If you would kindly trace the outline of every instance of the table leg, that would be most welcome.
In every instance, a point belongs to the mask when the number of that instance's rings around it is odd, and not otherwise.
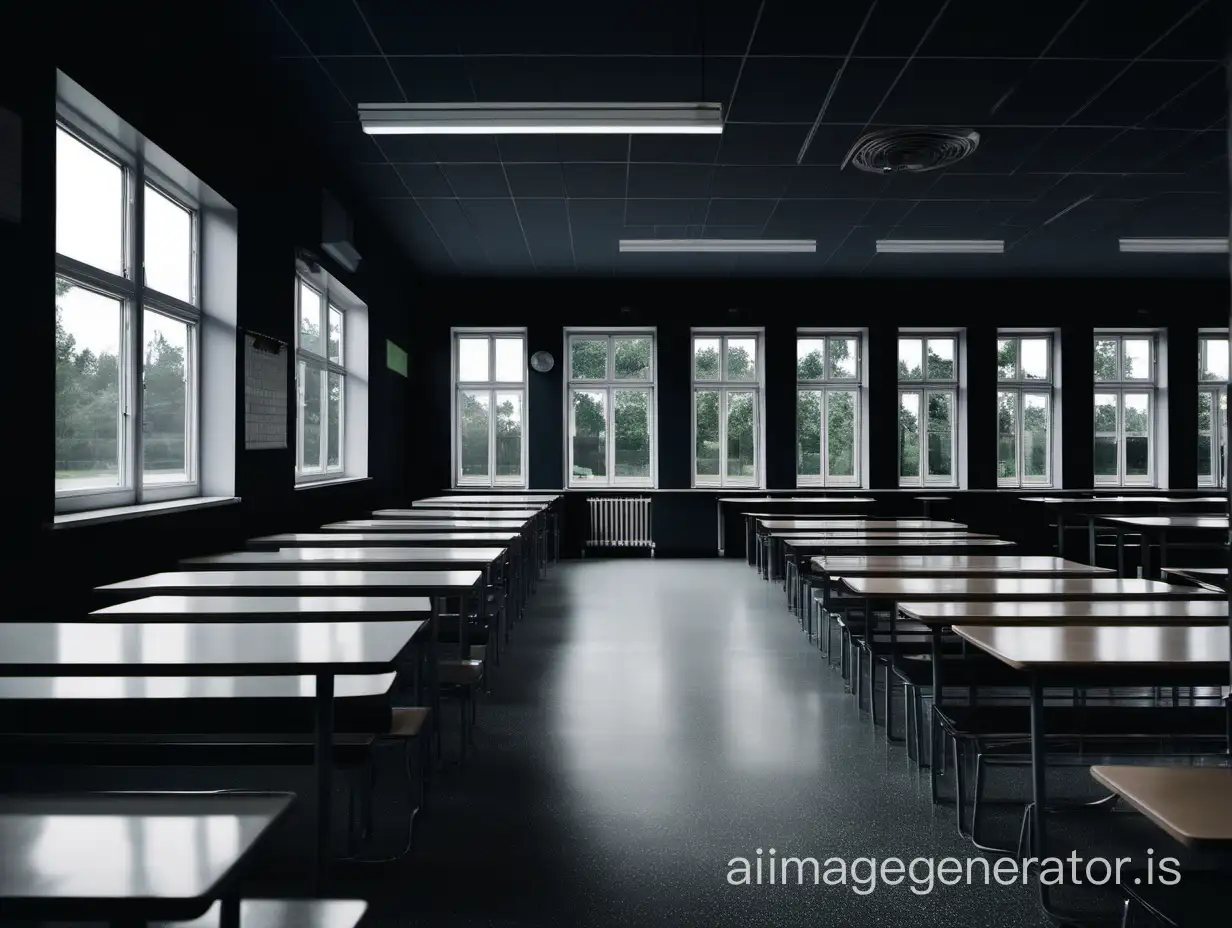
[[[1122,578],[1126,577],[1125,569],[1124,546],[1124,531],[1118,528],[1117,533],[1117,576]]]
[[[334,674],[325,673],[316,675],[315,710],[315,799],[317,843],[317,860],[316,875],[318,887],[322,887],[325,881],[327,868],[331,860],[332,799],[333,771],[332,747],[334,728]]]
[[[930,709],[929,732],[929,751],[928,758],[932,788],[932,798],[935,803],[937,799],[937,782],[939,767],[938,761],[939,749],[938,745],[939,739],[937,735],[939,727],[934,717],[941,704],[944,685],[942,659],[942,626],[932,626],[930,640],[933,700]]]
[[[220,899],[220,911],[219,928],[240,928],[240,900],[238,896],[228,895]]]
[[[1064,558],[1064,544],[1065,540],[1064,525],[1064,515],[1058,510],[1057,517],[1057,543],[1058,557]]]
[[[723,504],[716,500],[717,514],[717,548],[718,556],[722,558],[725,554],[724,543],[724,521]]]
[[[1151,564],[1151,537],[1145,530],[1140,537],[1140,549],[1141,573],[1143,579],[1152,579]]]

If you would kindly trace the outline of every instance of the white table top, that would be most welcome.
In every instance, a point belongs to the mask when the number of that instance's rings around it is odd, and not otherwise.
[[[551,503],[562,498],[562,494],[542,493],[505,493],[486,494],[456,493],[429,497],[414,501],[412,505],[418,502],[462,501],[469,502],[494,502],[499,503],[529,501]]]
[[[272,699],[313,698],[315,694],[315,677],[306,675],[292,676],[104,677],[0,677],[0,699],[88,699],[111,700],[156,698],[161,699]],[[388,693],[396,677],[396,672],[379,674],[339,675],[335,677],[335,698],[380,696]]]
[[[243,928],[355,928],[368,908],[367,901],[338,899],[319,900],[315,899],[245,899],[240,902],[239,923]],[[182,921],[173,923],[159,922],[151,923],[147,928],[219,928],[221,921],[220,904],[215,904],[205,915],[189,922]]]
[[[93,911],[96,920],[103,912],[157,918],[197,917],[217,896],[228,875],[252,848],[263,833],[284,814],[294,798],[289,794],[94,793],[69,796],[0,797],[0,903],[11,917],[40,913],[57,921]]]
[[[723,497],[718,499],[720,503],[811,503],[828,505],[855,504],[870,504],[876,502],[873,498],[857,496],[829,497],[764,497]]]
[[[1229,658],[1229,630],[1227,626],[1041,626],[1023,627],[954,625],[955,633],[1014,669],[1106,669],[1171,667],[1181,669],[1211,667],[1226,674]]]
[[[1051,556],[917,555],[875,555],[871,556],[820,556],[812,558],[813,569],[826,573],[847,576],[1009,576],[1112,576],[1111,570]]]
[[[1186,529],[1227,530],[1229,526],[1228,516],[1174,515],[1172,516],[1104,516],[1101,521],[1133,527],[1152,528],[1182,528]]]
[[[1160,624],[1227,625],[1228,612],[1226,599],[1214,597],[1204,600],[1168,600],[1136,599],[1113,601],[971,601],[958,600],[926,602],[900,601],[897,605],[899,613],[929,625],[965,624],[970,625],[1149,625]]]
[[[383,673],[393,670],[400,653],[427,623],[416,621],[339,622],[217,622],[171,623],[147,622],[112,623],[94,622],[0,623],[0,676],[212,676]]]
[[[372,512],[373,518],[404,520],[447,519],[451,518],[466,519],[477,521],[508,520],[519,519],[526,520],[536,518],[542,511],[537,509],[432,509],[385,509]]]
[[[364,620],[371,616],[426,619],[431,614],[431,601],[425,597],[375,596],[331,596],[153,595],[99,609],[89,614],[119,621],[144,621],[158,617],[176,620],[200,617],[252,616],[266,621],[323,619],[331,621]]]
[[[380,548],[282,548],[276,551],[240,551],[182,559],[180,563],[187,568],[232,567],[275,567],[280,565],[309,567],[315,565],[349,565],[353,566],[389,564],[394,565],[486,565],[497,562],[505,556],[507,549],[482,547],[468,548],[426,548],[384,547]]]
[[[516,532],[478,532],[472,533],[458,532],[436,533],[388,532],[319,532],[315,533],[286,533],[257,537],[249,540],[248,546],[255,549],[293,547],[435,546],[459,546],[463,547],[496,546],[507,546],[519,541],[520,535]]]
[[[807,546],[811,543],[837,543],[849,540],[887,540],[942,539],[948,541],[979,539],[995,539],[994,535],[965,532],[948,532],[942,533],[922,531],[884,532],[880,531],[844,533],[828,531],[822,532],[798,531],[782,532],[777,531],[769,533],[786,546]]]
[[[428,499],[413,501],[410,507],[414,510],[425,509],[429,510],[448,509],[479,509],[489,511],[500,511],[511,509],[540,512],[550,507],[551,503],[547,501],[538,501],[522,500],[510,502],[488,501],[471,501],[460,499],[434,500]]]
[[[1119,506],[1139,504],[1155,506],[1160,505],[1209,504],[1228,503],[1228,497],[1173,497],[1151,496],[1116,496],[1089,498],[1063,497],[1045,497],[1021,497],[1019,501],[1026,502],[1041,503],[1049,505],[1069,505],[1098,506],[1102,504],[1113,506]]]
[[[321,526],[322,532],[394,532],[401,533],[424,532],[465,532],[522,531],[529,520],[522,518],[517,519],[479,520],[463,518],[435,518],[430,520],[398,519],[358,519],[329,523]]]
[[[1211,599],[1219,595],[1209,589],[1134,578],[1101,577],[1071,578],[1052,577],[1042,578],[957,577],[842,577],[842,586],[857,596],[911,601],[961,599],[981,599],[993,601],[1012,599],[1072,600],[1169,599]]]
[[[806,530],[847,532],[882,531],[925,531],[938,532],[965,531],[968,527],[963,524],[954,522],[918,519],[841,519],[831,520],[800,517],[802,518],[778,518],[762,520],[761,525],[768,530]]]
[[[207,570],[162,572],[98,587],[97,591],[117,594],[158,593],[216,593],[228,590],[236,590],[249,594],[268,591],[279,595],[300,590],[323,593],[368,595],[376,591],[435,596],[456,594],[474,588],[482,582],[483,574],[478,570],[306,570],[286,568],[273,570]]]

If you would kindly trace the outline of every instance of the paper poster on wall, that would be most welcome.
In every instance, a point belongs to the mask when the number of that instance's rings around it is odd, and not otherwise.
[[[244,334],[245,410],[245,446],[246,450],[287,449],[288,395],[288,347],[286,343],[252,332]]]
[[[21,221],[21,181],[22,125],[21,120],[15,113],[0,107],[0,219],[16,223]]]

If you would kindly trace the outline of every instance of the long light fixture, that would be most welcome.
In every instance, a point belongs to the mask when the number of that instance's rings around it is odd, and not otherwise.
[[[880,254],[934,254],[938,253],[957,254],[1000,254],[1004,252],[1004,240],[905,240],[887,239],[876,241],[876,252]]]
[[[721,106],[717,103],[376,103],[359,105],[359,114],[363,131],[369,134],[413,134],[436,135],[471,134],[721,134],[723,130]]]
[[[1123,238],[1119,240],[1120,251],[1127,253],[1153,253],[1196,254],[1227,253],[1229,249],[1229,238],[1211,237],[1209,238]]]
[[[619,239],[619,251],[623,253],[750,253],[754,254],[789,253],[816,253],[816,240],[730,239],[710,239],[696,238],[692,239]]]

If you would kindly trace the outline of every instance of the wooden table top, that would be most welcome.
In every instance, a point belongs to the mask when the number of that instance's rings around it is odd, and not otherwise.
[[[1228,516],[1174,515],[1172,516],[1104,516],[1101,521],[1115,523],[1132,527],[1153,528],[1182,528],[1186,529],[1227,530],[1229,526]]]
[[[962,599],[998,601],[1009,599],[1080,600],[1169,599],[1209,599],[1219,595],[1207,589],[1134,578],[1100,577],[1001,578],[979,577],[842,577],[842,586],[854,595],[873,598],[916,601]]]
[[[258,591],[281,595],[301,590],[312,593],[327,592],[336,595],[369,595],[379,591],[384,594],[439,596],[458,595],[476,587],[484,580],[481,570],[306,570],[287,568],[274,570],[210,570],[162,572],[96,587],[97,591],[110,594],[168,593],[213,594],[234,589],[253,596]]]
[[[867,504],[876,503],[874,498],[855,496],[849,497],[723,497],[718,499],[720,503],[812,503],[828,505],[843,504]]]
[[[12,918],[43,915],[52,920],[110,920],[192,918],[204,912],[222,889],[221,885],[269,827],[283,816],[295,798],[290,794],[171,793],[101,793],[0,797],[0,902]]]
[[[1219,626],[1170,625],[1166,626],[1039,626],[1026,627],[954,625],[953,632],[1012,668],[1023,670],[1066,669],[1070,670],[1148,668],[1208,669],[1215,673],[1227,674],[1229,657],[1229,630],[1226,624]]]
[[[321,526],[321,531],[414,533],[464,532],[468,533],[502,531],[520,532],[528,526],[529,519],[490,520],[442,519],[425,520],[361,519],[329,523]]]
[[[552,503],[562,498],[562,494],[536,493],[486,494],[459,493],[429,497],[414,501],[412,505],[418,502],[432,502],[455,501],[459,502],[476,503],[490,502],[494,503],[529,502],[537,502]]]
[[[1122,506],[1138,504],[1154,506],[1158,505],[1213,504],[1228,504],[1228,497],[1164,497],[1160,496],[1076,498],[1072,497],[1020,497],[1020,501],[1025,502],[1041,503],[1049,505],[1069,505],[1098,506],[1102,504],[1113,506]]]
[[[187,676],[292,675],[326,673],[383,673],[393,669],[398,656],[427,623],[419,621],[336,622],[206,622],[181,623],[94,622],[38,622],[0,623],[0,676]]]
[[[185,617],[254,616],[271,621],[286,619],[293,621],[323,620],[330,621],[362,620],[369,616],[382,615],[424,619],[431,614],[431,601],[425,597],[379,596],[254,596],[232,595],[153,595],[99,609],[89,615],[113,617],[118,621],[144,621],[157,617],[182,621]]]
[[[1232,767],[1120,766],[1097,765],[1090,768],[1093,778],[1116,794],[1185,846],[1211,848],[1232,846]]]
[[[506,553],[506,548],[427,548],[385,547],[381,548],[282,548],[276,551],[240,551],[182,559],[180,563],[188,568],[231,567],[273,567],[281,565],[304,567],[338,565],[362,566],[399,565],[487,565],[502,559]]]
[[[917,519],[896,519],[878,520],[856,519],[835,520],[801,518],[767,519],[760,524],[769,531],[797,529],[823,531],[928,531],[937,532],[966,531],[967,525],[955,522]]]
[[[836,549],[881,549],[889,551],[896,549],[948,549],[972,547],[990,547],[1007,548],[1017,546],[1014,542],[986,536],[969,537],[962,534],[924,535],[895,535],[890,532],[865,535],[848,535],[834,534],[826,536],[799,536],[793,539],[775,535],[785,542],[793,542],[796,549],[807,548],[810,544]]]
[[[884,539],[888,540],[907,539],[935,539],[954,540],[977,539],[992,539],[997,537],[989,534],[965,532],[950,532],[942,533],[922,531],[884,532],[875,531],[869,532],[853,532],[849,533],[828,531],[813,532],[809,531],[772,531],[770,535],[786,545],[806,545],[810,542],[839,542],[850,539]]]
[[[385,509],[374,511],[371,516],[378,519],[419,520],[429,519],[434,520],[455,518],[476,521],[509,520],[521,519],[528,520],[537,517],[542,510],[536,509],[413,509]]]
[[[910,576],[975,576],[988,575],[1018,577],[1039,576],[1111,576],[1114,571],[1057,557],[1047,556],[896,555],[875,556],[819,556],[812,559],[813,568],[820,572],[848,577],[889,575]]]
[[[868,518],[867,514],[861,513],[828,513],[823,517],[828,520],[865,520]],[[747,518],[759,519],[781,519],[785,514],[781,512],[774,513],[770,512],[744,512],[740,514]]]
[[[897,603],[898,611],[905,616],[931,626],[966,625],[1153,625],[1157,624],[1226,625],[1228,621],[1227,602],[1218,596],[1203,600],[1166,600],[1136,599],[1116,601],[1065,601],[1051,600],[1029,601],[901,601]]]
[[[436,500],[427,499],[414,501],[410,504],[413,510],[426,509],[430,510],[445,509],[478,509],[488,511],[502,511],[511,509],[519,511],[529,511],[540,512],[550,507],[550,501],[519,501],[507,503],[501,502],[474,502],[458,499]]]
[[[307,675],[287,676],[212,676],[184,677],[166,676],[0,677],[0,700],[105,699],[221,699],[238,698],[261,699],[292,699],[315,697],[315,677]],[[374,697],[388,694],[396,678],[396,672],[366,674],[335,676],[335,697]]]
[[[356,547],[379,546],[455,546],[468,547],[513,545],[521,536],[516,532],[477,532],[473,533],[453,532],[442,533],[382,532],[319,532],[315,533],[286,533],[257,537],[249,540],[248,546],[255,549],[276,549],[286,547]]]

